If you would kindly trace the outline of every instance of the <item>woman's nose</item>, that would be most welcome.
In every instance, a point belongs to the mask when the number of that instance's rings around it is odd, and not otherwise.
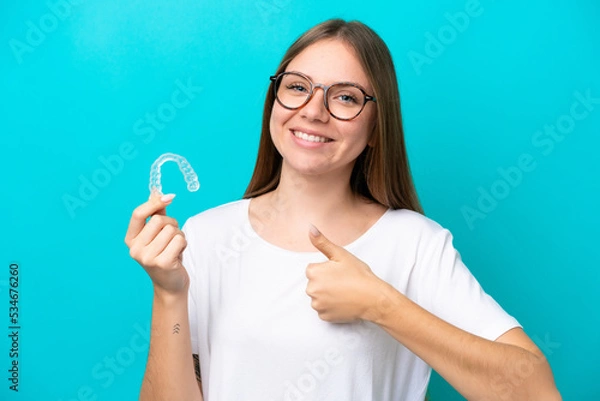
[[[329,113],[325,107],[324,98],[325,94],[324,90],[322,86],[316,86],[313,90],[313,94],[311,98],[308,103],[303,106],[300,111],[301,116],[303,116],[311,120],[319,120],[325,122],[329,119]]]

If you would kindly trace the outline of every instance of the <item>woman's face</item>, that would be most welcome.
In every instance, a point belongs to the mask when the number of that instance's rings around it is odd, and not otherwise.
[[[321,174],[342,169],[352,169],[354,162],[368,143],[376,121],[376,108],[374,102],[368,102],[358,117],[348,121],[339,120],[331,116],[325,107],[323,98],[324,94],[322,88],[315,88],[313,97],[305,106],[296,110],[285,109],[276,101],[273,107],[270,122],[271,137],[275,146],[283,158],[283,163],[303,174]],[[373,95],[373,89],[354,52],[350,47],[340,40],[322,40],[306,48],[291,61],[286,70],[301,72],[310,78],[312,82],[328,85],[338,82],[351,82],[359,84],[369,95]],[[328,138],[327,143],[307,141],[299,137],[300,133]]]

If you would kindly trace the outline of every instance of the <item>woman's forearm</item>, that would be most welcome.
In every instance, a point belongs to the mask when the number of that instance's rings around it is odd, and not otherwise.
[[[468,400],[562,400],[556,388],[550,367],[543,355],[537,355],[518,346],[491,341],[469,333],[454,326],[437,317],[410,300],[391,286],[383,284],[377,292],[376,301],[367,318],[377,324],[428,364]]]
[[[155,291],[153,300],[151,333],[149,354],[140,394],[140,401],[165,401],[169,400],[192,401],[204,401],[196,379],[192,354],[188,311],[187,296],[176,296],[160,294]]]

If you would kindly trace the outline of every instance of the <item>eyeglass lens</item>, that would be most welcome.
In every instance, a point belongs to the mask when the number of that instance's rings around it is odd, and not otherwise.
[[[345,84],[334,84],[329,88],[327,96],[327,103],[330,113],[339,118],[344,119],[351,119],[358,115],[361,111],[365,102],[365,95],[360,89],[354,86]],[[278,100],[286,107],[292,109],[298,108],[304,105],[307,101],[311,92],[311,82],[302,76],[294,73],[280,75],[276,84]]]

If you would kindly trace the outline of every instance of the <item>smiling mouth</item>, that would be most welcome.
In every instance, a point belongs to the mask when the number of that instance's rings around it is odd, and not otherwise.
[[[304,132],[291,130],[292,134],[298,138],[302,139],[309,142],[316,142],[325,143],[332,142],[333,140],[329,138],[313,135],[308,134],[304,133]]]

